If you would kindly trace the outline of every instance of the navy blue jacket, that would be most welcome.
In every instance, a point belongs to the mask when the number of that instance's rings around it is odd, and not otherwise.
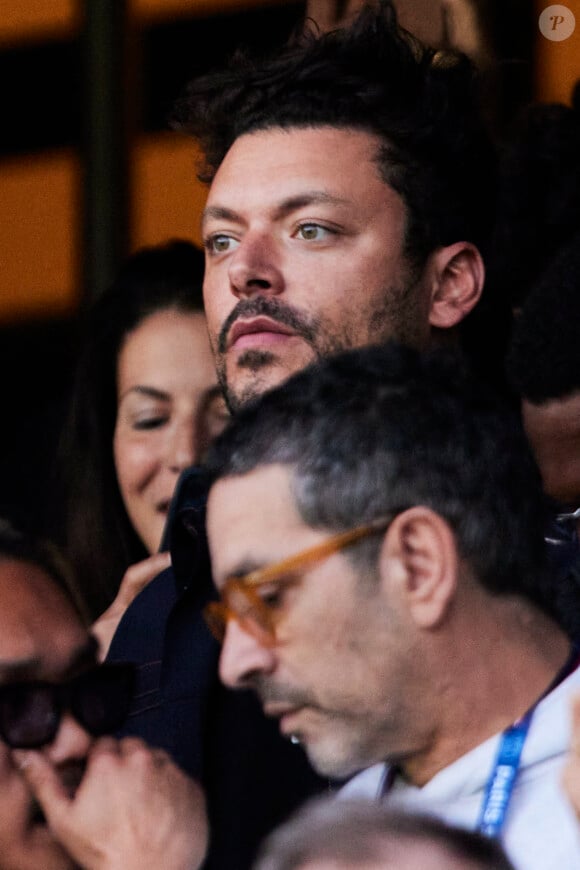
[[[210,852],[204,867],[208,870],[248,870],[260,840],[307,797],[329,787],[329,783],[313,773],[301,748],[280,737],[277,723],[265,718],[253,692],[227,690],[219,681],[217,671],[219,648],[202,619],[202,606],[216,595],[211,580],[205,530],[205,504],[208,485],[201,470],[191,469],[183,473],[172,501],[163,548],[171,549],[172,567],[155,578],[135,600],[121,621],[108,653],[108,660],[135,661],[138,666],[137,687],[131,713],[122,734],[140,736],[151,744],[166,749],[184,770],[203,783],[207,798],[211,832]]]

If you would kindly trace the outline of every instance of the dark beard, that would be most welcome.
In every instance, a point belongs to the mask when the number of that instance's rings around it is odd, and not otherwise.
[[[417,283],[410,283],[403,287],[390,287],[385,291],[382,306],[369,313],[365,322],[366,341],[362,342],[360,338],[361,330],[356,328],[357,324],[345,323],[339,335],[334,335],[326,330],[320,317],[308,316],[274,297],[260,296],[239,302],[225,321],[218,337],[216,361],[218,379],[229,411],[234,414],[247,402],[257,397],[268,388],[261,385],[259,377],[240,393],[234,393],[227,380],[226,356],[229,332],[236,320],[265,316],[276,322],[287,326],[312,349],[315,361],[364,344],[379,344],[391,338],[412,346],[417,346],[422,325],[418,318],[415,290]],[[237,365],[238,369],[246,369],[256,375],[276,363],[276,355],[270,351],[249,349],[238,358]]]
[[[232,311],[222,326],[218,339],[216,361],[218,379],[229,411],[233,414],[244,404],[264,391],[259,386],[249,387],[239,395],[232,390],[227,382],[226,356],[228,337],[233,324],[238,320],[266,316],[272,320],[290,328],[295,336],[300,337],[316,351],[316,357],[320,356],[317,350],[317,338],[321,328],[319,318],[307,318],[300,312],[274,297],[258,296],[252,299],[240,301]],[[256,374],[274,364],[277,358],[272,352],[253,349],[248,349],[238,358],[237,367],[248,370]]]

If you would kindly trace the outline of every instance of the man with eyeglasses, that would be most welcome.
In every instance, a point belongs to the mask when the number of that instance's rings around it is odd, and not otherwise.
[[[317,772],[333,778],[352,777],[341,793],[381,801],[404,810],[433,813],[449,822],[500,838],[518,870],[544,870],[580,866],[580,831],[559,783],[570,740],[569,699],[580,684],[579,651],[559,624],[542,535],[546,510],[540,479],[516,411],[464,370],[456,354],[416,351],[392,345],[347,352],[311,367],[242,409],[215,445],[208,466],[214,480],[208,500],[208,534],[214,577],[221,599],[206,609],[208,623],[223,644],[219,672],[227,686],[256,691],[267,716],[277,719],[282,735],[303,746]]]
[[[97,643],[89,634],[67,588],[62,568],[53,553],[41,543],[31,540],[0,519],[0,870],[121,870],[145,869],[183,870],[197,865],[204,855],[206,839],[203,803],[198,787],[183,774],[162,750],[151,750],[139,739],[120,741],[105,736],[120,725],[127,713],[134,677],[130,664],[97,665]]]

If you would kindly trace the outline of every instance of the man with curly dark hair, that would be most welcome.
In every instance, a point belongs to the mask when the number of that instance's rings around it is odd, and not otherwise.
[[[475,69],[465,55],[428,48],[397,27],[394,8],[385,2],[377,9],[366,6],[350,28],[318,35],[306,30],[282,52],[263,61],[240,56],[227,68],[192,81],[176,108],[174,124],[200,142],[204,158],[199,177],[211,184],[201,226],[206,254],[204,296],[210,334],[222,386],[232,410],[303,366],[329,353],[393,337],[421,347],[445,335],[447,340],[479,302],[484,282],[483,260],[495,207],[495,154],[482,122]]]

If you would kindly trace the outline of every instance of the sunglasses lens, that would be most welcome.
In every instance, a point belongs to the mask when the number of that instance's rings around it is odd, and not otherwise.
[[[56,733],[60,719],[60,713],[51,687],[30,683],[11,686],[2,692],[0,699],[0,722],[2,735],[6,743],[13,748],[35,748],[52,741]]]
[[[133,665],[125,664],[105,664],[79,677],[71,697],[71,708],[75,717],[92,735],[97,736],[112,732],[123,724],[128,714],[134,687],[135,671]]]

